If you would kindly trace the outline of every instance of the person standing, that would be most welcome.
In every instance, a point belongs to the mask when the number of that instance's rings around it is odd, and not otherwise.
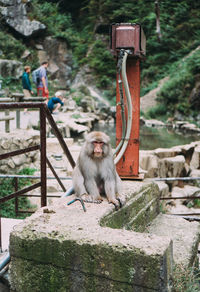
[[[48,62],[46,61],[44,61],[41,65],[39,69],[39,81],[37,85],[37,95],[40,96],[45,97],[46,99],[46,104],[48,101],[49,96],[48,85],[48,81],[47,72]]]
[[[31,67],[29,66],[25,66],[24,68],[24,72],[22,76],[22,84],[24,96],[25,98],[30,97],[31,97],[32,94],[34,94],[32,90],[32,88],[30,80],[29,75],[31,71]],[[27,112],[27,109],[24,109],[24,112]]]

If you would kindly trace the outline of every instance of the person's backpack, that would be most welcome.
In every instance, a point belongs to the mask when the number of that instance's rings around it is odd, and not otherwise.
[[[40,68],[35,69],[32,73],[32,80],[36,85],[39,84],[40,80]]]

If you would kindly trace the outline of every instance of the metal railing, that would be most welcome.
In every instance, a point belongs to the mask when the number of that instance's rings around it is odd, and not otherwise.
[[[40,151],[40,181],[32,185],[19,190],[18,191],[17,180],[15,182],[15,192],[0,199],[0,205],[5,202],[15,198],[15,199],[21,196],[24,196],[24,194],[40,187],[41,189],[41,207],[47,206],[47,175],[46,164],[50,168],[53,174],[64,192],[66,191],[65,187],[58,176],[52,165],[47,157],[46,148],[46,119],[48,120],[49,124],[52,128],[54,134],[57,138],[64,152],[67,157],[70,164],[74,169],[75,163],[71,154],[52,116],[45,103],[43,102],[13,102],[11,103],[0,103],[0,110],[9,110],[14,109],[17,111],[24,108],[31,109],[39,109],[40,113],[39,117],[40,123],[40,144],[23,149],[13,151],[2,154],[0,154],[0,160],[9,158],[18,155],[26,153],[33,151]],[[1,242],[1,231],[0,233],[0,244]],[[0,232],[1,230],[1,223],[0,225]]]
[[[167,182],[172,181],[189,181],[200,180],[200,177],[168,177],[162,178],[158,177],[160,178],[155,178],[152,180],[157,181],[163,181]],[[187,195],[185,196],[178,196],[172,197],[174,196],[160,197],[161,202],[162,201],[171,200],[176,200],[180,199],[191,200],[199,199],[200,201],[200,196],[196,195],[189,196]],[[200,218],[198,217],[188,217],[191,216],[200,216],[200,213],[196,213],[198,212],[194,213],[189,213],[173,214],[169,214],[167,215],[178,216],[182,216],[182,217],[191,221],[200,221]],[[199,192],[197,193],[200,193],[200,189]]]

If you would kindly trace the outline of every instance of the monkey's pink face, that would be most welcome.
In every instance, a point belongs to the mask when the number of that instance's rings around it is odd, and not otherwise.
[[[93,151],[94,157],[98,158],[102,157],[103,153],[103,148],[104,142],[95,141],[93,142],[92,143],[94,147],[94,150]]]

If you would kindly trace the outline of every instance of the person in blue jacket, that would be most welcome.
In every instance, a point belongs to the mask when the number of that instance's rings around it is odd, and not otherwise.
[[[31,67],[30,66],[26,66],[25,65],[24,70],[22,77],[22,84],[24,96],[26,98],[31,97],[32,93],[33,95],[34,93],[32,90],[31,81],[30,83],[29,75],[31,71]],[[26,110],[28,109],[24,109],[24,112],[28,111]]]
[[[63,100],[64,102],[64,99],[61,92],[59,91],[57,92],[56,92],[54,97],[50,98],[50,100],[49,100],[47,105],[48,107],[48,108],[52,114],[57,114],[59,111],[60,107],[64,105]]]

